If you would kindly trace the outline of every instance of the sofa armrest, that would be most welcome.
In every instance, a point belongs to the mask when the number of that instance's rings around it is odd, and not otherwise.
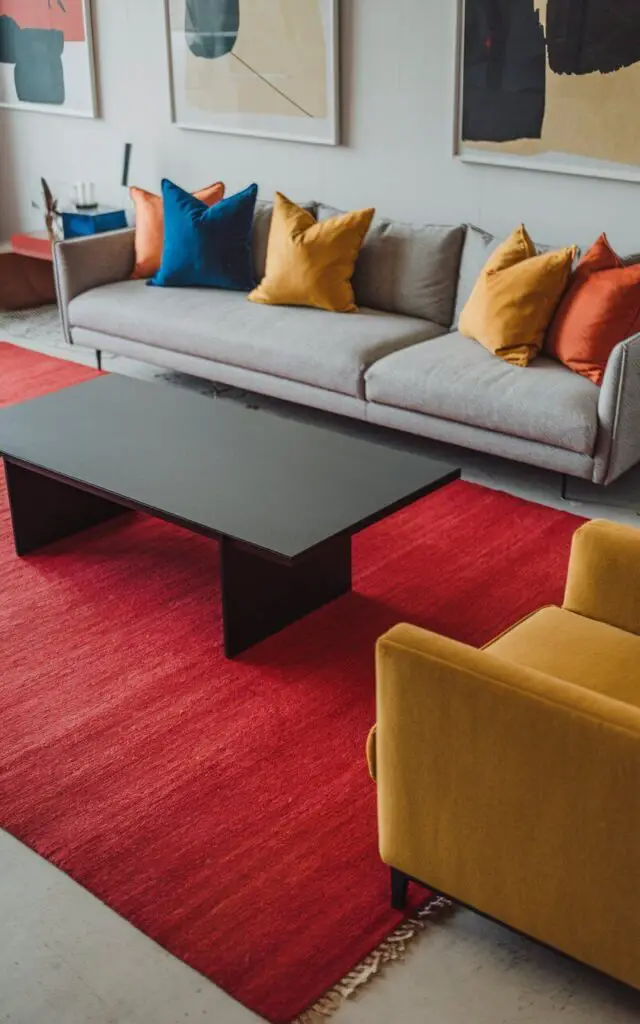
[[[640,333],[618,344],[609,358],[601,388],[598,406],[599,429],[595,455],[593,482],[606,485],[612,482],[640,461]]]
[[[375,763],[377,783],[380,851],[384,862],[450,896],[619,977],[621,962],[629,977],[638,975],[636,955],[624,950],[624,944],[639,932],[632,915],[640,915],[640,889],[637,885],[640,841],[635,810],[640,779],[640,709],[410,626],[398,626],[380,640],[377,649],[377,723]],[[620,943],[613,941],[610,921],[620,928]],[[630,885],[634,890],[632,910],[627,903]]]
[[[123,230],[57,242],[54,251],[54,273],[59,306],[65,335],[67,342],[72,343],[68,314],[69,303],[77,296],[98,286],[125,280],[132,274],[135,258],[135,229],[129,228]]]
[[[632,633],[640,635],[640,529],[602,520],[595,520],[584,525],[576,531],[573,540],[564,603],[565,609],[595,620],[606,623]]]

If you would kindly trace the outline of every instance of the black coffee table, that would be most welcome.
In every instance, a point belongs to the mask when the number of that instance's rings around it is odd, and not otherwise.
[[[145,382],[111,374],[0,411],[0,452],[4,457],[16,552],[21,556],[133,508],[221,541],[222,598],[225,653],[231,657],[351,589],[351,535],[459,477],[460,470],[420,455],[398,451],[377,441],[355,438],[336,428],[297,422],[275,412],[251,409],[230,400],[213,400],[170,385]]]

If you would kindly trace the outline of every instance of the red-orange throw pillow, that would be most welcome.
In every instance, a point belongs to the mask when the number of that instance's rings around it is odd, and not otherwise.
[[[600,385],[610,356],[616,345],[640,330],[640,265],[625,266],[609,244],[606,235],[602,234],[581,260],[570,280],[568,289],[555,315],[546,339],[545,350],[574,371]]]

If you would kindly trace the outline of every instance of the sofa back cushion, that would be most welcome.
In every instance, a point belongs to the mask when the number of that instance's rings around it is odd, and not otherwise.
[[[266,257],[274,205],[273,202],[258,200],[255,208],[252,239],[252,254],[256,281],[259,283],[265,275],[266,267]],[[312,201],[298,204],[301,208],[316,216],[317,203]]]
[[[457,328],[460,320],[460,316],[470,297],[476,282],[489,259],[504,240],[470,224],[466,228],[466,234],[461,256],[459,276],[453,321],[453,325]],[[547,254],[558,247],[534,242],[537,255]],[[580,255],[580,250],[576,248],[576,262]]]
[[[400,222],[376,219],[371,226],[357,261],[353,281],[356,302],[360,306],[427,319],[447,328],[451,326],[464,233],[464,226],[443,226],[429,225],[418,227]],[[319,203],[316,215],[319,221],[340,215],[342,211]]]

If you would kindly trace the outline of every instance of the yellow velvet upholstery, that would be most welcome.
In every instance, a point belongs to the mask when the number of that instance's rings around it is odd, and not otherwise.
[[[493,655],[611,697],[624,703],[640,708],[640,637],[604,623],[592,620],[564,609],[549,606],[529,617],[485,648]]]
[[[564,602],[566,608],[584,616],[611,624],[629,632],[640,635],[640,557],[638,547],[638,531],[603,521],[595,521],[577,531],[574,540]]]
[[[640,530],[597,522],[581,527],[574,541],[564,609],[543,608],[481,651],[408,625],[397,626],[379,640],[377,651],[377,727],[369,742],[369,765],[377,780],[380,850],[383,862],[555,948],[640,988],[640,549]]]

